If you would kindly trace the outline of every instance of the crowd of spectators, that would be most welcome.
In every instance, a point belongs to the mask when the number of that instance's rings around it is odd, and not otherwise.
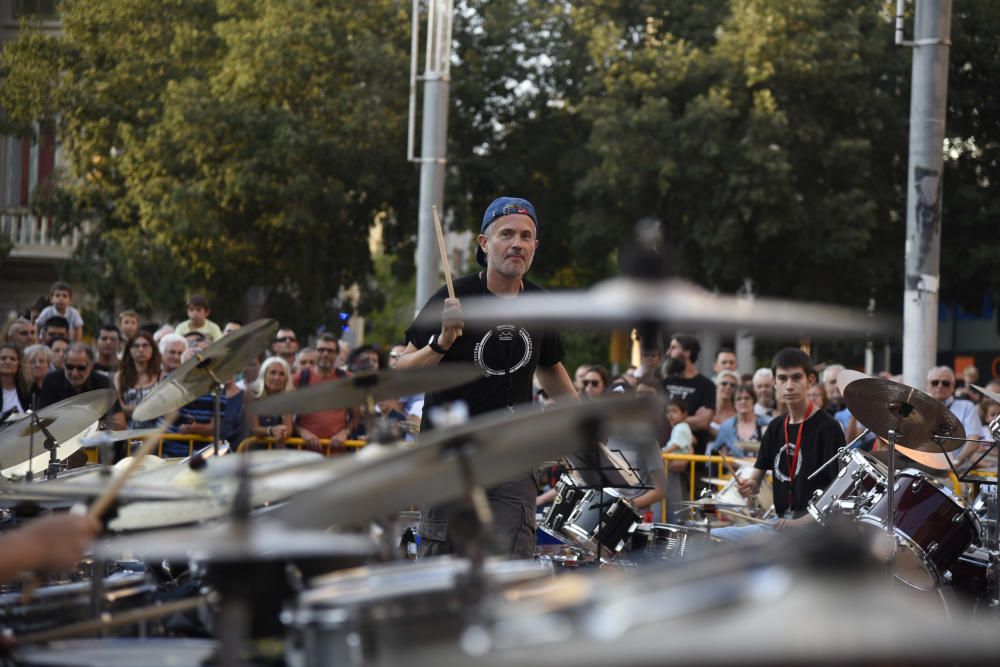
[[[51,287],[47,305],[40,302],[8,323],[3,330],[4,343],[0,346],[0,382],[4,392],[0,420],[8,420],[93,389],[113,388],[118,399],[102,421],[110,430],[155,428],[163,419],[142,421],[133,419],[134,409],[168,376],[199,351],[242,328],[238,320],[224,321],[222,326],[213,321],[210,301],[202,295],[191,295],[186,308],[187,319],[175,325],[145,322],[135,310],[123,310],[114,321],[88,327],[73,303],[72,287],[61,281]],[[306,347],[300,347],[295,330],[282,325],[269,347],[231,378],[219,378],[226,383],[219,397],[219,436],[234,447],[250,435],[280,447],[297,437],[306,448],[341,450],[346,441],[366,436],[366,406],[309,413],[268,415],[245,409],[250,403],[272,395],[380,369],[386,365],[380,350],[370,344],[352,348],[330,333],[321,333]],[[216,428],[215,396],[208,392],[181,408],[169,430],[180,435],[215,436]],[[375,413],[398,425],[398,437],[412,439],[419,426],[422,409],[422,394],[378,402]],[[179,439],[166,442],[161,452],[166,456],[187,456],[190,444]],[[402,344],[394,346],[386,359],[392,368]],[[83,342],[85,330],[91,332],[89,344]]]

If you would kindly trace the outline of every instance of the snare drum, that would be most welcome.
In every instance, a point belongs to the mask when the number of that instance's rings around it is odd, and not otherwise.
[[[952,491],[924,473],[914,469],[904,469],[896,474],[894,501],[894,530],[898,546],[895,558],[895,574],[898,579],[915,588],[928,591],[942,582],[944,573],[959,559],[968,546],[979,540],[981,532],[978,520],[968,505]],[[859,517],[859,524],[885,532],[888,514],[888,493],[883,493],[874,498],[870,508]]]
[[[470,618],[471,590],[464,580],[469,572],[469,561],[443,555],[413,562],[389,563],[343,571],[313,580],[310,587],[300,595],[294,607],[283,612],[282,619],[287,631],[286,656],[289,667],[315,667],[335,665],[403,664],[409,650],[441,642],[456,643]],[[552,564],[535,561],[513,561],[487,560],[484,566],[487,594],[514,590],[515,586],[551,580]]]
[[[853,516],[865,510],[884,491],[888,472],[888,467],[861,450],[855,449],[844,452],[840,459],[840,469],[837,476],[825,490],[818,490],[808,504],[808,511],[818,523],[823,524],[836,513]]]

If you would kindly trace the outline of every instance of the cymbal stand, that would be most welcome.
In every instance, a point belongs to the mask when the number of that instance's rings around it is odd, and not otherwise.
[[[29,454],[33,459],[33,436],[36,428],[43,433],[45,437],[44,444],[45,449],[49,450],[50,456],[49,464],[45,472],[46,479],[51,480],[56,478],[61,468],[57,456],[57,452],[58,448],[57,441],[39,417],[36,411],[31,411],[30,417],[32,422],[32,426],[29,437]],[[30,468],[26,478],[29,482],[32,478],[32,474]]]
[[[32,461],[34,457],[34,435],[35,431],[33,427],[29,432],[29,455],[28,464],[29,464],[25,479],[29,482],[33,481]],[[37,393],[32,396],[32,407],[29,414],[31,415],[33,421],[36,420],[35,414],[37,411],[38,395]]]
[[[993,504],[994,514],[994,527],[991,558],[993,562],[993,584],[991,600],[991,606],[995,609],[1000,607],[1000,562],[997,561],[1000,557],[1000,503],[995,500]],[[994,439],[994,448],[1000,437],[1000,415],[990,423],[988,428]],[[994,485],[995,498],[1000,498],[1000,472],[998,472],[998,478]],[[982,455],[984,457],[990,452],[988,451]]]
[[[213,398],[213,455],[218,456],[221,437],[221,396],[225,391],[225,383],[218,378],[212,369],[206,367],[207,374],[211,377],[213,384],[211,391]]]
[[[811,474],[807,478],[807,480],[811,480],[815,477],[832,463],[842,457],[845,452],[859,448],[861,445],[861,439],[871,431],[867,429],[859,435],[850,443],[838,449],[837,453]]]
[[[887,514],[886,529],[889,542],[889,568],[890,578],[894,577],[895,571],[896,540],[895,535],[895,519],[894,515],[895,507],[895,460],[897,433],[896,429],[889,429],[888,434],[888,447],[889,451],[886,492],[887,496]]]

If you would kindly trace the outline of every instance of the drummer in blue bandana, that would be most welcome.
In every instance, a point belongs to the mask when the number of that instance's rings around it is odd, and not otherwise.
[[[844,433],[837,420],[821,409],[817,411],[806,395],[808,388],[816,382],[816,374],[808,354],[797,348],[784,348],[775,355],[772,364],[776,399],[784,409],[785,415],[772,419],[763,435],[756,462],[749,475],[738,480],[739,492],[745,497],[756,496],[766,472],[772,472],[775,511],[778,518],[771,526],[758,525],[722,528],[712,532],[718,537],[738,542],[756,534],[806,525],[813,521],[806,506],[816,490],[824,489],[837,477],[837,465],[830,465],[813,478],[808,478],[845,445]]]
[[[459,401],[466,403],[470,417],[531,402],[533,375],[551,398],[578,400],[571,380],[562,363],[564,350],[560,335],[554,332],[530,331],[516,324],[498,321],[493,327],[465,328],[459,298],[471,296],[494,296],[508,299],[543,289],[525,279],[537,248],[538,217],[532,204],[523,198],[501,197],[492,202],[483,215],[478,242],[477,259],[483,270],[454,280],[455,298],[450,298],[443,287],[428,300],[406,333],[407,345],[397,364],[398,369],[425,367],[446,363],[474,363],[482,370],[482,377],[472,383],[445,391],[426,394],[421,431],[433,428],[435,408]],[[536,487],[529,470],[524,475],[487,490],[494,523],[490,551],[513,558],[533,558],[535,545],[535,509]],[[449,522],[459,506],[423,507],[420,526],[421,556],[464,552],[465,535],[456,529],[457,522]]]

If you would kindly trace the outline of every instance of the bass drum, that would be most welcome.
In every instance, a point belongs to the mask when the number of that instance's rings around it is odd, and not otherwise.
[[[897,473],[895,486],[894,531],[897,544],[895,563],[896,578],[919,590],[930,590],[943,583],[945,574],[971,544],[979,541],[981,533],[979,522],[969,506],[951,490],[924,473],[914,469],[906,469]],[[859,517],[859,524],[863,530],[885,533],[888,519],[888,493],[883,493],[872,502],[871,508]]]

